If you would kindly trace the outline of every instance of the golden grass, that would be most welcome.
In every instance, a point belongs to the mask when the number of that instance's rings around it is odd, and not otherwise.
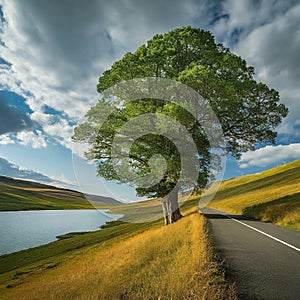
[[[13,288],[1,288],[0,293],[0,299],[113,299],[235,299],[234,289],[225,280],[219,264],[214,261],[213,253],[209,243],[204,218],[197,213],[193,213],[173,224],[166,227],[152,229],[109,247],[95,246],[87,249],[80,257],[76,257],[62,265],[27,276],[25,274]]]
[[[261,220],[266,221],[300,230],[300,160],[280,166],[258,174],[244,176],[225,181],[222,183],[219,191],[209,206],[217,209],[239,214],[244,214]]]

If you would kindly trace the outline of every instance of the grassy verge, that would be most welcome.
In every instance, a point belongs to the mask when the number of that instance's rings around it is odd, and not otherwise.
[[[77,255],[81,253],[82,249],[98,244],[107,245],[122,241],[132,236],[142,232],[150,228],[163,225],[161,221],[150,223],[139,224],[131,223],[124,223],[117,221],[106,226],[105,230],[101,230],[93,232],[68,234],[59,240],[45,245],[9,254],[0,256],[0,284],[2,283],[2,279],[7,280],[15,277],[15,270],[22,269],[21,272],[27,272],[42,269],[50,263],[56,264],[60,264],[65,258],[69,258]],[[7,274],[5,276],[1,275],[3,273]]]
[[[60,240],[41,246],[5,255],[0,256],[0,284],[9,279],[13,279],[17,271],[28,273],[31,269],[32,271],[47,268],[48,264],[60,264],[64,259],[64,254],[69,253],[70,257],[75,256],[84,248],[92,246],[96,244],[107,245],[123,241],[135,235],[143,232],[149,229],[163,226],[163,220],[160,218],[162,213],[160,208],[159,216],[154,221],[141,223],[130,223],[124,221],[125,217],[102,226],[103,230],[93,232],[81,233],[69,233],[60,237]],[[181,208],[184,214],[188,214],[192,211],[195,211],[199,198],[194,197],[185,202]],[[117,206],[121,208],[119,210],[115,210],[114,213],[132,214],[138,210],[141,204],[135,203],[132,205]],[[152,202],[156,204],[156,200],[147,202],[152,207]],[[3,272],[7,275],[2,276]],[[18,271],[19,268],[23,269]]]
[[[229,180],[223,182],[219,191],[216,195],[214,199],[208,206],[230,212],[239,214],[243,214],[254,218],[284,226],[287,226],[300,231],[300,160],[280,166],[258,174],[239,177]]]
[[[136,226],[135,230],[131,228],[127,234],[121,233],[118,237],[114,237],[93,245],[51,257],[49,261],[45,260],[9,272],[10,276],[14,274],[15,278],[8,278],[7,273],[2,275],[2,284],[0,288],[0,299],[236,299],[233,289],[225,280],[220,265],[214,261],[213,253],[208,241],[205,219],[197,213],[192,213],[176,223],[166,227],[160,226],[159,221],[145,224],[116,224],[107,228],[102,231],[106,236],[108,231],[120,231],[121,226]],[[83,238],[85,235],[69,239]],[[44,265],[38,270],[38,265]],[[35,270],[29,269],[35,266]]]
[[[35,248],[22,251],[0,257],[0,299],[235,299],[234,289],[225,281],[221,266],[216,261],[209,243],[204,219],[197,213],[193,213],[198,203],[199,198],[192,198],[182,206],[182,210],[186,217],[174,224],[164,228],[162,219],[145,223],[127,223],[120,220],[109,223],[102,230],[95,232],[65,235],[59,241]],[[140,204],[135,204],[131,206],[120,207],[123,213],[129,213],[136,212]],[[156,204],[156,200],[150,200],[147,205],[151,207]]]

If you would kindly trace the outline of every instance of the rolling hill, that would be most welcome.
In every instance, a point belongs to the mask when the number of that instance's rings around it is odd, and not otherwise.
[[[113,206],[121,203],[116,200],[108,197],[104,197],[86,194],[86,195],[76,191],[56,187],[25,180],[15,179],[8,177],[0,176],[0,211],[31,210],[56,209],[90,209],[94,208],[87,199],[97,204],[97,207]]]
[[[151,298],[180,299],[236,299],[234,288],[224,275],[224,271],[213,251],[209,228],[204,217],[196,213],[199,197],[195,196],[182,205],[182,212],[186,217],[165,228],[161,219],[138,223],[124,222],[124,218],[107,224],[99,231],[81,234],[75,234],[46,245],[6,255],[0,256],[0,299],[33,299],[37,294],[40,299],[49,299],[49,294],[54,299],[72,298],[131,299]],[[257,174],[240,177],[224,181],[219,191],[210,206],[227,211],[242,214],[299,229],[300,203],[300,160]],[[3,207],[30,209],[35,209],[39,206],[46,209],[73,207],[78,208],[86,208],[90,205],[80,193],[31,182],[0,177],[0,202]],[[155,215],[162,212],[155,211],[159,199],[153,199],[139,203],[132,203],[128,205],[116,205],[108,204],[113,212],[128,215],[143,215],[144,210],[148,209]],[[91,197],[93,201],[100,199]]]
[[[222,183],[220,188],[214,199],[209,205],[211,207],[233,213],[245,215],[257,219],[300,230],[300,159],[292,162],[273,168],[258,174],[243,176],[227,180]]]
[[[295,161],[257,174],[243,176],[223,181],[218,192],[209,206],[215,208],[229,212],[246,215],[254,218],[300,230],[300,160]],[[70,209],[109,208],[112,213],[121,213],[128,217],[125,221],[145,221],[146,219],[153,220],[161,215],[161,205],[158,199],[154,199],[142,202],[118,205],[122,203],[112,198],[92,195],[84,195],[79,192],[55,187],[43,184],[0,176],[0,211],[17,210],[50,209]],[[137,218],[142,220],[135,220]]]

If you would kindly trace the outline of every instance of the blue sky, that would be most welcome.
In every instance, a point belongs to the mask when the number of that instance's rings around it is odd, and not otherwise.
[[[97,100],[96,85],[100,75],[127,52],[132,51],[158,33],[164,33],[181,26],[190,25],[211,31],[218,42],[223,43],[235,53],[243,57],[251,65],[255,67],[257,79],[280,91],[281,100],[290,110],[289,115],[277,129],[278,137],[275,146],[262,145],[255,151],[243,154],[240,161],[228,157],[225,178],[258,172],[277,165],[300,158],[300,107],[299,103],[300,87],[300,65],[299,61],[300,45],[300,1],[248,0],[201,1],[197,0],[110,1],[92,0],[88,1],[46,0],[0,0],[0,174],[10,176],[36,180],[72,188],[79,188],[75,175],[85,187],[90,186],[89,191],[111,196],[122,197],[121,187],[108,183],[108,188],[94,178],[94,166],[84,164],[77,156],[75,167],[83,168],[85,176],[74,173],[71,137],[75,126],[82,121],[85,113]],[[127,199],[134,196],[128,191]],[[117,194],[112,196],[111,191]]]

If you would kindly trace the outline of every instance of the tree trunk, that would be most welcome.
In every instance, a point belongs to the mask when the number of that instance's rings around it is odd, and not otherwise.
[[[175,222],[181,218],[182,216],[179,208],[178,199],[178,188],[175,188],[170,194],[163,198],[162,202],[163,212],[165,223],[165,225],[167,225]]]

